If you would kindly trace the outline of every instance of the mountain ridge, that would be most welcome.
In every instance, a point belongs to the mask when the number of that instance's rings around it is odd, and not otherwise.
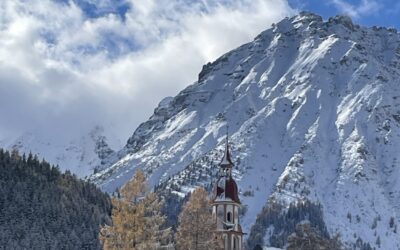
[[[126,182],[138,168],[143,169],[148,175],[151,185],[160,185],[179,196],[184,196],[197,185],[208,185],[212,183],[212,174],[222,154],[225,131],[228,123],[236,172],[242,203],[248,205],[242,219],[244,230],[249,232],[268,199],[273,200],[287,208],[300,201],[305,200],[321,204],[324,222],[330,235],[340,232],[342,241],[348,246],[355,246],[358,239],[372,246],[387,249],[400,248],[400,238],[395,229],[399,221],[399,207],[396,202],[400,198],[399,183],[396,178],[400,173],[396,156],[400,143],[400,81],[400,37],[395,29],[362,27],[353,23],[349,17],[337,16],[324,21],[319,15],[303,12],[296,16],[285,19],[263,32],[252,41],[227,53],[215,61],[204,66],[197,82],[189,86],[176,96],[160,103],[152,116],[138,127],[123,149],[116,153],[116,161],[107,168],[91,176],[90,180],[99,185],[105,191],[112,192]],[[264,237],[265,244],[271,244],[270,237],[267,233]],[[271,225],[265,225],[272,231]]]
[[[1,146],[10,150],[15,150],[21,153],[27,154],[32,153],[38,155],[39,158],[44,158],[57,165],[63,170],[69,170],[73,173],[82,178],[100,170],[104,166],[109,164],[108,160],[112,158],[114,151],[109,145],[109,138],[105,137],[104,127],[97,125],[89,129],[82,129],[79,134],[72,136],[64,136],[37,129],[32,129],[15,138],[11,138],[6,141],[0,141]]]

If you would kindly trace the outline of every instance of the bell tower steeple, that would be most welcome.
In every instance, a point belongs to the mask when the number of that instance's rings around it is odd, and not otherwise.
[[[219,165],[218,179],[215,185],[214,194],[212,205],[213,209],[213,217],[216,223],[216,232],[222,239],[225,250],[243,250],[243,234],[240,223],[239,214],[241,207],[240,199],[239,198],[237,185],[232,176],[232,170],[234,166],[231,156],[229,145],[229,137],[227,131],[226,138],[226,142],[224,155]]]

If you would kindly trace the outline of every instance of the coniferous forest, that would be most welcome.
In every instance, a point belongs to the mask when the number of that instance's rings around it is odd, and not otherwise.
[[[93,184],[79,179],[68,171],[61,173],[58,168],[32,155],[20,155],[15,151],[11,152],[0,149],[0,249],[142,249],[219,249],[221,245],[212,234],[213,223],[206,189],[196,189],[189,199],[184,199],[178,204],[184,207],[173,226],[166,221],[167,217],[162,207],[166,205],[164,197],[149,191],[144,173],[140,171],[112,199]],[[333,245],[329,249],[340,249],[340,241],[336,238],[330,241],[320,213],[320,207],[307,202],[300,207],[290,206],[286,217],[281,215],[280,210],[263,209],[256,222],[261,227],[272,222],[276,230],[284,225],[290,228],[283,232],[279,231],[279,236],[272,237],[276,245],[283,246],[287,242],[292,249],[304,249],[296,247],[305,243],[311,245]],[[255,249],[263,244],[262,239],[257,238],[262,230],[253,228],[248,241],[249,249]],[[312,218],[310,226],[301,224],[307,218]],[[312,239],[306,235],[315,235]]]
[[[101,224],[110,223],[111,203],[109,196],[101,191],[94,185],[79,179],[68,171],[61,173],[58,168],[34,156],[19,155],[16,151],[10,152],[0,149],[0,249],[102,249],[98,236]]]

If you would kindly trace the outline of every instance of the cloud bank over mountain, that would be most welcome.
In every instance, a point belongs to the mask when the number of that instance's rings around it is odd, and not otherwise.
[[[85,128],[99,123],[107,128],[112,127],[121,139],[126,139],[135,127],[149,116],[157,102],[167,95],[175,95],[180,89],[194,81],[203,64],[214,59],[219,55],[251,39],[262,30],[283,17],[295,13],[285,0],[244,0],[224,1],[217,3],[213,1],[166,1],[100,1],[94,0],[60,1],[38,0],[33,1],[5,0],[0,5],[0,112],[4,118],[0,124],[0,140],[19,134],[28,129],[34,128],[46,134],[68,137]]]

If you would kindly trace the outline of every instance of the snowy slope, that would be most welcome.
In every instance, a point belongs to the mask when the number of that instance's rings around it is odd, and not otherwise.
[[[183,195],[197,185],[209,185],[211,181],[210,175],[222,156],[223,140],[227,123],[231,136],[232,152],[235,158],[235,173],[241,193],[242,203],[248,205],[242,221],[244,229],[247,233],[269,197],[287,206],[292,202],[306,199],[321,204],[329,233],[340,232],[343,242],[353,243],[359,238],[370,245],[384,249],[400,249],[400,238],[396,230],[400,217],[400,164],[398,160],[400,141],[400,37],[396,30],[383,28],[367,28],[354,25],[349,18],[340,16],[323,21],[321,17],[308,13],[302,13],[297,16],[285,19],[259,35],[252,41],[224,55],[216,61],[205,65],[199,76],[199,80],[174,97],[163,100],[149,120],[139,126],[123,149],[117,153],[118,160],[106,169],[89,178],[110,193],[130,179],[137,168],[145,169],[153,186],[163,183],[179,195]]]
[[[96,126],[87,131],[82,131],[74,137],[70,137],[66,136],[49,134],[38,129],[29,131],[15,139],[9,139],[8,142],[0,142],[0,146],[10,149],[15,149],[22,153],[28,154],[30,153],[38,155],[39,159],[43,158],[55,165],[59,165],[61,170],[68,170],[80,177],[84,177],[93,174],[95,168],[101,168],[103,164],[108,164],[107,160],[115,152],[108,146],[107,139],[104,135],[104,129],[100,126]]]

